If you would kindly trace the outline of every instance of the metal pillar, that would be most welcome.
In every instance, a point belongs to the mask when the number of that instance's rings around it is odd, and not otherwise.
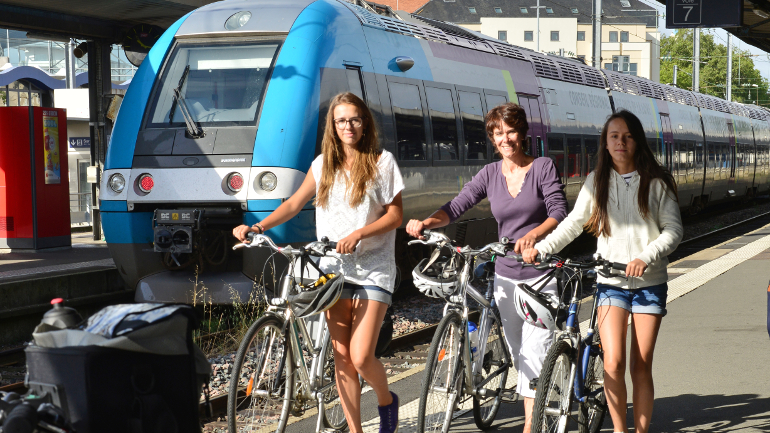
[[[97,182],[100,180],[102,168],[104,164],[107,147],[107,138],[111,132],[105,121],[105,117],[108,106],[105,96],[111,93],[110,53],[111,45],[106,41],[102,40],[88,41],[89,107],[90,111],[91,165],[97,167]],[[99,192],[99,183],[93,183],[92,188],[92,217],[93,239],[98,241],[102,238],[98,196]]]
[[[727,41],[727,68],[726,91],[726,99],[731,102],[732,98],[732,34],[728,32]]]
[[[73,51],[74,49],[74,44],[71,39],[65,46],[65,58],[66,80],[66,85],[67,89],[74,89],[76,81],[76,71],[75,62],[76,62]]]
[[[673,68],[673,83],[674,87],[678,87],[677,84],[678,69],[678,65],[674,65]]]
[[[536,20],[537,24],[536,25],[537,29],[536,34],[536,51],[540,52],[540,28],[539,24],[540,12],[540,0],[537,0],[536,12],[537,16]]]
[[[693,85],[693,92],[699,92],[699,87],[700,51],[700,29],[696,28],[694,31],[693,61],[693,71],[692,75]]]
[[[594,0],[593,4],[593,66],[600,69],[602,67],[601,62],[601,47],[602,33],[601,22],[602,0]]]

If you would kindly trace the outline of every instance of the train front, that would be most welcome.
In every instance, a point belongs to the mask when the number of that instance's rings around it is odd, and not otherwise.
[[[149,301],[221,304],[248,300],[256,278],[264,269],[265,258],[259,248],[234,253],[232,230],[237,224],[252,224],[265,217],[296,190],[303,180],[315,153],[318,124],[318,69],[315,57],[319,38],[309,34],[322,32],[322,25],[301,25],[302,16],[315,16],[308,0],[265,1],[232,0],[205,6],[180,19],[159,39],[139,68],[125,97],[111,137],[101,184],[100,207],[105,237],[120,274],[131,288],[136,288],[136,301]],[[293,220],[268,233],[278,243],[301,243],[315,238],[313,207],[309,205]]]

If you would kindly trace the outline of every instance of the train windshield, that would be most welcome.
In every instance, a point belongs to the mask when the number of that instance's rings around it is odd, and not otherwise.
[[[172,126],[182,126],[186,123],[182,111],[177,106],[182,103],[186,105],[193,120],[204,126],[246,126],[255,124],[259,105],[264,92],[270,68],[278,48],[278,43],[205,44],[181,44],[177,45],[158,85],[148,120],[148,127],[157,128]],[[174,97],[177,93],[181,98]]]

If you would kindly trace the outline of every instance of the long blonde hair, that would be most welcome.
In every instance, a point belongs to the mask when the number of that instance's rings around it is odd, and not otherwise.
[[[353,93],[347,92],[339,94],[332,99],[326,118],[325,127],[322,142],[323,164],[321,177],[315,201],[315,206],[325,208],[327,207],[330,193],[339,170],[344,170],[343,166],[345,155],[343,146],[337,134],[333,116],[334,109],[341,104],[348,104],[356,107],[363,122],[363,135],[358,144],[350,175],[346,182],[350,207],[356,207],[363,202],[367,189],[377,176],[377,163],[381,152],[379,147],[378,132],[371,112],[363,101]]]

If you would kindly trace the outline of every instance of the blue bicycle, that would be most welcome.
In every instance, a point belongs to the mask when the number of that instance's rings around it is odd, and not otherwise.
[[[537,389],[533,414],[532,433],[565,433],[570,419],[575,419],[572,410],[573,401],[578,403],[577,423],[579,433],[595,433],[600,430],[607,411],[607,404],[604,389],[604,374],[603,353],[597,326],[597,300],[595,296],[585,338],[581,333],[578,317],[584,286],[588,285],[595,292],[596,273],[608,277],[613,269],[625,271],[627,265],[604,260],[598,254],[588,261],[574,261],[553,255],[538,257],[539,264],[527,266],[550,271],[543,280],[542,288],[551,277],[557,278],[560,296],[551,295],[554,305],[558,305],[557,324],[563,325],[563,331],[557,331],[554,341],[547,354],[541,374],[536,382]],[[569,303],[565,304],[562,299],[568,294],[572,294]]]

